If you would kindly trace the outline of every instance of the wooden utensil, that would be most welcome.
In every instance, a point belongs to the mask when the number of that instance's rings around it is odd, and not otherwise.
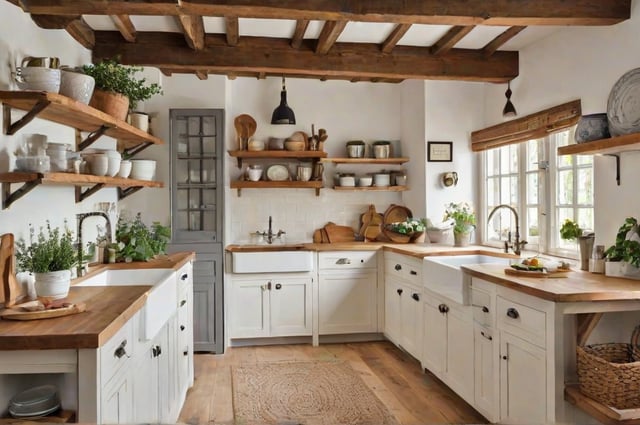
[[[247,148],[250,137],[254,135],[257,128],[257,124],[254,118],[247,114],[241,114],[234,119],[234,126],[236,130],[238,138],[239,150],[246,150]]]
[[[333,223],[328,223],[325,227],[328,237],[330,243],[351,242],[355,241],[355,233],[352,227],[347,226],[337,225]]]
[[[322,235],[321,230],[323,229],[316,229],[313,234],[313,242],[316,243],[322,243]]]
[[[14,305],[20,293],[20,286],[17,281],[15,274],[14,240],[14,234],[8,233],[0,236],[0,278],[3,282],[0,286],[0,302],[4,302],[5,307],[9,307]]]
[[[82,302],[77,304],[72,304],[66,307],[39,311],[25,311],[14,307],[0,311],[0,318],[7,320],[35,320],[59,317],[80,313],[86,311],[86,305]]]
[[[372,203],[368,208],[367,212],[363,213],[360,218],[360,229],[358,234],[363,237],[367,228],[371,222],[372,218],[376,214],[375,207]]]
[[[567,271],[558,271],[554,272],[540,271],[533,271],[519,270],[511,268],[505,268],[504,272],[508,275],[521,277],[536,278],[563,278],[567,277]]]

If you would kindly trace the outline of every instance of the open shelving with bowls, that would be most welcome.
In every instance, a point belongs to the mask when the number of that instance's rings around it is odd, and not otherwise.
[[[335,157],[331,158],[325,158],[321,160],[322,162],[338,164],[361,165],[367,164],[372,165],[401,165],[409,162],[409,158],[403,157],[375,158],[356,158]],[[333,189],[339,191],[390,191],[399,192],[409,190],[408,186],[383,186],[379,187],[375,186],[340,186],[336,185]]]
[[[297,151],[275,150],[252,151],[244,150],[234,150],[228,152],[230,156],[236,158],[238,163],[238,168],[242,169],[244,161],[249,160],[280,160],[305,160],[310,161],[314,164],[327,156],[327,153],[323,151]],[[293,189],[315,189],[316,196],[319,196],[320,191],[323,187],[323,180],[300,181],[292,180],[275,181],[265,180],[254,181],[244,180],[237,180],[230,183],[230,187],[237,190],[240,197],[242,189],[278,188]]]
[[[125,154],[134,155],[152,145],[164,144],[162,140],[83,103],[59,94],[39,91],[0,91],[0,100],[3,104],[3,132],[8,135],[13,135],[37,117],[46,120],[74,128],[78,132],[89,132],[88,136],[77,143],[77,149],[82,151],[104,135],[115,138]],[[70,185],[76,187],[76,202],[80,202],[104,187],[117,187],[119,200],[145,187],[164,187],[162,182],[59,172],[44,173],[28,172],[0,172],[0,182],[2,186],[2,209],[6,208],[40,184],[53,185]],[[22,117],[12,122],[12,109],[27,111]],[[11,184],[21,184],[21,186],[12,192]]]

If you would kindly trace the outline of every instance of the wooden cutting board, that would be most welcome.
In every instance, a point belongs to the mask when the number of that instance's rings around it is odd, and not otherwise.
[[[86,311],[86,305],[83,303],[79,303],[75,304],[72,304],[66,307],[39,311],[26,311],[16,308],[11,308],[0,311],[0,318],[7,320],[35,320],[59,317],[80,313]]]
[[[14,243],[14,235],[10,233],[0,235],[0,303],[4,303],[5,307],[9,307],[14,305],[20,293],[20,286],[16,279],[15,270]]]
[[[504,272],[508,275],[521,277],[536,278],[563,278],[567,277],[568,271],[547,272],[545,271],[531,271],[519,270],[511,268],[505,268]]]
[[[352,227],[347,226],[343,226],[332,223],[328,223],[324,226],[330,243],[351,242],[355,241],[355,232]]]

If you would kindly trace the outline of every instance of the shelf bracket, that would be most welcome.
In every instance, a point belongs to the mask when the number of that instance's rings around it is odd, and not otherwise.
[[[620,155],[618,154],[606,154],[606,156],[610,156],[615,157],[616,167],[616,181],[618,186],[620,186],[621,182],[620,171]]]
[[[34,105],[32,109],[28,112],[21,118],[15,122],[10,124],[11,116],[11,106],[6,104],[3,105],[3,117],[5,124],[5,134],[10,135],[14,134],[23,127],[33,120],[44,109],[52,103],[48,100],[40,100]]]
[[[81,187],[76,185],[75,190],[75,195],[76,203],[82,202],[83,200],[92,195],[104,187],[106,185],[103,183],[99,183],[83,191]]]
[[[133,156],[139,153],[139,152],[154,144],[151,142],[144,142],[128,149],[124,149],[123,152],[126,156]]]
[[[135,193],[144,187],[140,186],[132,186],[134,187],[122,188],[118,187],[118,200],[124,199],[125,198]]]
[[[7,182],[2,183],[3,188],[2,193],[2,209],[6,209],[14,202],[31,191],[33,189],[41,183],[41,179],[40,177],[37,179],[25,182],[23,185],[12,193],[10,187],[11,183]]]
[[[109,127],[104,125],[102,125],[102,126],[93,132],[88,135],[86,139],[81,142],[78,146],[78,150],[83,150],[85,149],[92,144],[103,135]]]

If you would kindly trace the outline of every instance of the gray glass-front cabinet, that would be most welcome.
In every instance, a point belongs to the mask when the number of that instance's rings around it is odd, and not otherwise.
[[[224,140],[223,133],[224,113],[223,109],[172,109],[170,113],[171,133],[171,198],[172,242],[169,251],[196,251],[196,258],[193,269],[194,287],[194,351],[223,352],[223,282],[222,263],[223,253],[222,240],[224,192],[222,186],[222,167],[224,156]]]

